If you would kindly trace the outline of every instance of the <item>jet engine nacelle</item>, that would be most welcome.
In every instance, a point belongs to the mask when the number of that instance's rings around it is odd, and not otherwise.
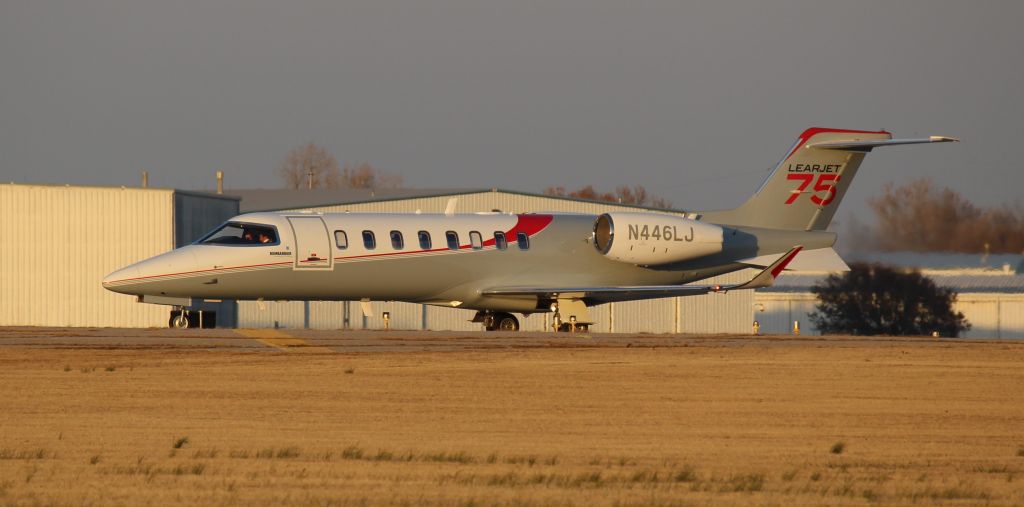
[[[594,225],[595,248],[602,254],[613,260],[640,265],[660,265],[697,258],[723,251],[723,229],[718,226],[672,215],[649,213],[616,212],[600,215]]]

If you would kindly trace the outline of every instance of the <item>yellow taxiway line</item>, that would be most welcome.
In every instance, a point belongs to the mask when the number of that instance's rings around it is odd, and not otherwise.
[[[291,336],[275,329],[238,329],[235,331],[246,337],[257,341],[263,344],[283,351],[292,352],[314,352],[318,353],[329,352],[335,352],[331,349],[326,347],[316,346],[303,339]]]

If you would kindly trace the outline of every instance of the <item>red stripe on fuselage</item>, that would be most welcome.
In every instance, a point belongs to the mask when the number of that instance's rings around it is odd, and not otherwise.
[[[541,215],[528,214],[524,215],[517,215],[517,222],[512,228],[505,232],[507,238],[515,238],[518,233],[522,232],[531,237],[545,229],[553,220],[553,215]],[[144,280],[165,277],[195,274],[210,274],[218,272],[257,267],[292,265],[293,261],[283,262],[209,269],[157,275],[126,279],[111,282],[107,285],[112,285],[132,281]],[[338,261],[390,256],[406,255],[435,252],[452,251],[447,248],[439,248],[435,249],[391,252],[333,258]],[[494,246],[495,242],[494,237],[484,242],[482,246]],[[470,243],[459,247],[460,250],[472,248]]]
[[[541,215],[528,214],[524,215],[517,215],[517,222],[513,228],[505,232],[506,241],[513,241],[519,233],[526,233],[529,238],[545,229],[553,220],[553,215]],[[483,246],[495,246],[495,240],[492,236],[489,240],[484,241]]]

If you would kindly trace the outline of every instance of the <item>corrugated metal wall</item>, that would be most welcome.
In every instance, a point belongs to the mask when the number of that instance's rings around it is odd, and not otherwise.
[[[190,244],[215,228],[229,218],[239,214],[239,204],[237,200],[216,198],[211,196],[179,191],[175,191],[174,198],[174,220],[175,248]]]
[[[963,335],[968,338],[1003,339],[1024,339],[1024,295],[996,293],[993,294],[960,294],[954,306],[954,311],[962,312],[972,325],[971,329]],[[815,310],[817,298],[812,293],[756,293],[754,318],[760,322],[762,334],[783,334],[791,332],[793,320],[799,321],[802,334],[819,334],[807,316]]]
[[[813,312],[817,303],[817,297],[810,293],[767,293],[755,292],[753,319],[759,322],[761,334],[787,334],[792,332],[794,321],[799,321],[801,334],[818,334],[807,316]]]
[[[965,336],[971,338],[1010,338],[1017,339],[1024,338],[1024,294],[960,294],[953,310],[963,313],[972,326]]]
[[[999,309],[998,314],[999,320],[999,333],[1001,338],[1005,338],[1024,339],[1024,294],[1021,295],[1005,296],[999,301]]]
[[[744,334],[751,332],[754,290],[741,290],[722,294],[711,294],[703,296],[679,298],[680,310],[680,333],[721,333]],[[746,282],[758,273],[752,269],[735,272],[713,278],[705,282],[711,284],[729,284]]]
[[[130,297],[106,291],[99,283],[105,275],[128,264],[169,250],[173,247],[172,192],[168,190],[148,190],[129,188],[102,188],[32,185],[0,185],[0,272],[4,281],[0,285],[0,325],[49,326],[166,326],[168,315],[165,307],[138,304]]]
[[[169,307],[136,303],[133,297],[114,293],[103,289],[100,282],[107,274],[127,265],[172,249],[177,244],[185,244],[238,212],[237,201],[188,193],[176,197],[174,190],[113,187],[19,185],[0,185],[0,302],[0,325],[27,326],[167,327]],[[205,307],[218,310],[218,321],[234,322],[234,304],[223,303]]]
[[[726,294],[609,304],[589,309],[595,323],[591,329],[596,332],[703,333],[736,333],[749,332],[753,296],[748,290]],[[457,196],[456,213],[468,213],[498,209],[504,212],[542,212],[546,211],[592,213],[622,210],[637,211],[632,207],[492,191]],[[373,302],[373,315],[365,319],[367,329],[383,329],[382,311],[391,311],[391,329],[480,330],[482,325],[469,322],[475,311],[400,303]],[[293,303],[266,302],[261,305],[254,302],[240,302],[238,308],[238,327],[267,327],[275,325],[286,327],[307,327],[305,305]],[[299,209],[292,211],[351,212],[413,212],[438,213],[444,210],[451,196],[432,197]],[[323,312],[309,311],[308,327],[326,329],[341,329],[345,303],[309,303],[331,310]],[[521,320],[521,329],[529,331],[550,330],[551,318],[550,314],[537,314]],[[350,328],[363,329],[363,319],[358,302],[350,302]],[[729,283],[745,281],[752,275],[742,272],[714,278],[707,283]]]

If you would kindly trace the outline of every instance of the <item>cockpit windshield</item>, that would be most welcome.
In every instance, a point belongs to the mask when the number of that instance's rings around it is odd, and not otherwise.
[[[226,245],[269,245],[278,243],[277,231],[273,226],[228,222],[202,239],[198,243],[203,244]]]

